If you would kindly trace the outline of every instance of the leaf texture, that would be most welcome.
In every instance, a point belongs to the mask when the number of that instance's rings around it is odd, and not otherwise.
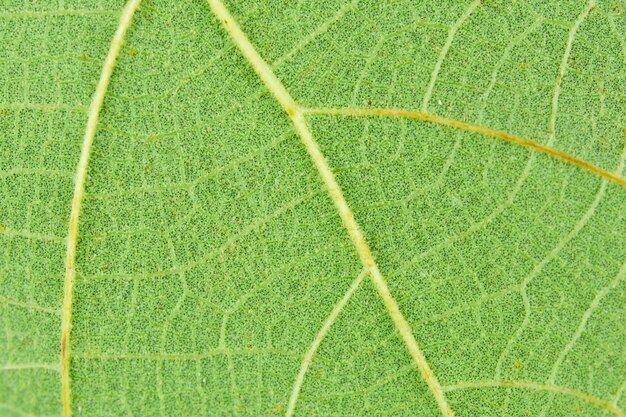
[[[0,0],[0,323],[0,416],[425,416],[626,416],[626,50],[626,4],[622,1],[396,1],[158,0],[45,2]]]

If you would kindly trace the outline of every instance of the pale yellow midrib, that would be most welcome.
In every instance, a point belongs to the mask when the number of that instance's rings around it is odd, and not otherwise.
[[[306,123],[302,109],[293,99],[284,86],[275,75],[268,64],[263,60],[221,0],[207,0],[217,18],[221,21],[228,34],[270,92],[288,114],[302,142],[310,156],[331,197],[364,266],[369,272],[373,283],[383,301],[394,324],[405,343],[406,347],[416,364],[429,389],[433,395],[444,417],[455,416],[446,399],[440,384],[429,365],[414,336],[409,324],[402,314],[396,301],[391,294],[386,282],[379,269],[339,185],[336,180],[333,173]]]
[[[70,339],[73,287],[76,275],[75,266],[76,252],[79,228],[78,221],[85,189],[85,184],[87,177],[87,170],[92,146],[95,136],[99,115],[115,64],[123,43],[124,37],[141,0],[129,0],[121,13],[119,24],[111,42],[91,104],[88,111],[88,118],[79,161],[75,176],[75,185],[72,200],[67,240],[66,263],[64,286],[64,297],[62,310],[61,341],[61,392],[63,407],[63,417],[70,417],[72,413],[69,369],[70,363]]]

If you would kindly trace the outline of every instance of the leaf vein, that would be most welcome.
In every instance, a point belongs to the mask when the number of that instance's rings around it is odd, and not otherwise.
[[[87,171],[92,145],[95,137],[99,115],[117,58],[121,49],[125,34],[139,5],[140,0],[129,0],[122,12],[119,25],[114,35],[91,103],[89,107],[87,124],[81,149],[81,153],[75,177],[75,186],[71,204],[71,208],[67,241],[66,266],[64,285],[64,295],[62,312],[61,347],[61,368],[62,372],[61,385],[61,392],[63,407],[63,417],[70,417],[72,412],[71,407],[70,380],[69,372],[70,362],[70,337],[73,290],[76,275],[75,264],[78,236],[78,223],[87,177]]]
[[[352,295],[358,288],[368,271],[365,268],[357,277],[344,295],[335,306],[329,315],[325,320],[323,324],[305,355],[304,355],[300,370],[293,387],[285,417],[291,417],[294,413],[297,400],[307,371],[313,360],[318,348],[341,312],[350,299]]]
[[[444,60],[450,48],[456,33],[474,11],[480,4],[482,0],[473,0],[465,11],[453,25],[449,29],[446,41],[440,52],[439,56],[432,73],[431,78],[424,96],[421,108],[423,112],[426,112],[435,87],[436,82]]]
[[[607,171],[586,161],[546,145],[539,144],[530,140],[526,139],[493,129],[480,126],[457,120],[447,118],[429,113],[396,109],[378,108],[303,108],[303,113],[307,115],[330,115],[353,116],[357,117],[362,116],[374,116],[379,117],[383,116],[407,118],[425,121],[456,128],[496,138],[525,147],[535,151],[541,152],[581,168],[598,175],[616,184],[626,187],[626,179],[615,173]]]
[[[626,417],[625,413],[614,405],[606,401],[586,393],[568,387],[551,384],[544,384],[533,382],[512,380],[514,381],[477,381],[463,382],[443,387],[444,391],[449,392],[468,389],[489,388],[498,388],[496,387],[528,389],[563,394],[578,398],[592,404],[596,405],[605,410],[619,417]]]
[[[299,105],[294,100],[281,82],[274,74],[271,68],[258,53],[225,6],[221,0],[208,0],[213,12],[220,21],[228,34],[270,92],[289,116],[327,189],[335,205],[343,224],[347,231],[364,266],[369,272],[372,280],[407,348],[436,401],[443,415],[447,417],[454,416],[439,383],[416,340],[409,324],[404,317],[396,301],[391,294],[386,282],[379,269],[339,185],[334,177],[333,173],[312,134],[306,122],[304,113]]]

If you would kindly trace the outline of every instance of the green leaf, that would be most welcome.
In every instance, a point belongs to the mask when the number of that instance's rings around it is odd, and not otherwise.
[[[0,327],[0,416],[470,416],[626,416],[626,57],[626,2],[585,0],[293,1],[187,0],[67,1],[1,0],[0,13]]]

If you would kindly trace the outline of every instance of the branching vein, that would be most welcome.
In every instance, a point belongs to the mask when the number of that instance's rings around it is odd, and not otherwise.
[[[568,67],[568,63],[575,36],[580,26],[595,5],[596,0],[590,0],[583,12],[577,17],[569,32],[565,50],[560,65],[553,93],[552,102],[552,107],[549,125],[549,138],[547,143],[548,147],[552,145],[556,138],[556,120],[562,80]]]
[[[581,334],[590,315],[603,296],[624,277],[624,268],[617,279],[600,292],[585,315],[577,332],[562,353],[547,384],[521,381],[489,381],[467,382],[442,387],[430,367],[408,323],[391,293],[349,205],[306,121],[306,116],[316,115],[371,116],[404,117],[443,125],[496,138],[547,154],[598,175],[621,186],[626,186],[626,179],[619,174],[606,171],[590,163],[553,148],[560,89],[576,32],[596,2],[591,0],[570,30],[565,51],[557,77],[553,95],[548,142],[544,145],[492,129],[430,114],[427,110],[440,69],[457,31],[482,1],[474,0],[466,11],[451,28],[432,75],[420,112],[390,109],[329,108],[309,109],[298,104],[259,54],[221,0],[208,0],[213,11],[220,20],[233,41],[269,91],[289,116],[297,133],[310,156],[331,197],[364,267],[363,271],[355,280],[324,322],[304,357],[293,387],[286,414],[292,416],[306,374],[322,341],[341,312],[366,275],[370,276],[411,356],[445,417],[455,416],[445,397],[446,392],[464,389],[499,387],[531,389],[569,395],[596,405],[620,417],[626,416],[616,405],[576,390],[553,384],[558,367]],[[129,0],[120,16],[120,21],[110,46],[94,96],[88,110],[88,118],[75,180],[67,239],[66,268],[62,311],[61,366],[46,364],[8,364],[0,367],[1,371],[40,368],[61,371],[63,413],[64,417],[71,417],[70,368],[70,340],[73,290],[76,276],[75,264],[79,229],[79,216],[84,195],[89,159],[103,102],[123,40],[141,0]],[[593,213],[602,196],[606,184],[604,182],[591,208],[572,233],[565,238],[565,243],[578,232]],[[356,4],[354,0],[337,12],[330,21],[318,30],[322,33]],[[276,65],[289,58],[315,36],[311,36]],[[45,105],[42,110],[61,109],[60,105]],[[71,14],[86,15],[89,11],[65,11]],[[54,312],[53,309],[26,305],[31,308]],[[116,14],[108,10],[96,14]]]
[[[286,414],[286,417],[291,417],[294,413],[297,400],[307,371],[322,341],[325,337],[341,312],[366,275],[368,269],[364,269],[357,277],[339,302],[335,306],[323,324],[310,347],[304,356],[300,370],[293,387]]]
[[[223,24],[225,29],[259,77],[289,116],[301,140],[317,169],[336,207],[344,225],[363,264],[370,274],[373,283],[384,303],[393,322],[405,343],[406,347],[433,395],[443,415],[447,417],[454,416],[439,383],[416,340],[409,324],[403,315],[373,257],[372,253],[335,177],[311,132],[305,120],[305,114],[273,72],[270,67],[261,57],[225,6],[221,0],[208,0],[213,12]]]
[[[465,22],[473,12],[480,4],[482,0],[473,0],[465,11],[461,16],[450,28],[448,32],[448,36],[444,45],[442,48],[435,66],[426,92],[424,96],[421,109],[426,112],[435,87],[436,82],[444,60],[450,48],[456,34],[459,29]]]
[[[455,128],[477,133],[496,138],[541,152],[591,172],[619,185],[626,187],[626,179],[616,173],[607,171],[586,161],[546,145],[539,144],[530,140],[515,136],[501,131],[435,115],[429,113],[396,109],[374,108],[312,108],[301,110],[308,115],[332,115],[355,116],[383,116],[408,118],[430,122]]]

